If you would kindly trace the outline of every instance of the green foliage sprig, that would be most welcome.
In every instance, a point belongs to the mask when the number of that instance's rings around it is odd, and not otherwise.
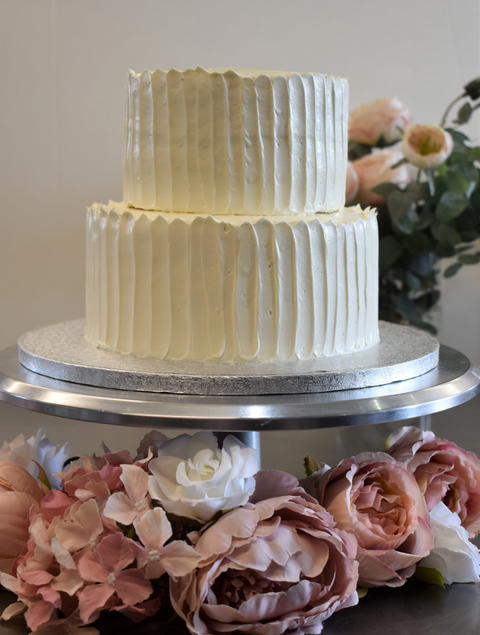
[[[453,150],[445,162],[432,169],[418,169],[416,179],[403,188],[389,182],[382,183],[372,190],[383,197],[385,202],[378,207],[380,247],[379,272],[379,318],[387,321],[408,323],[435,333],[437,329],[425,319],[425,313],[438,302],[440,296],[438,280],[440,259],[455,257],[456,261],[445,269],[444,276],[448,278],[456,274],[463,266],[480,263],[479,239],[480,235],[480,146],[474,146],[467,135],[459,130],[480,106],[480,77],[464,86],[464,92],[452,101],[439,124],[452,135],[454,145]],[[373,147],[353,141],[349,142],[349,158],[353,161],[378,148],[390,145],[381,138]],[[455,118],[446,128],[452,107],[460,102]]]

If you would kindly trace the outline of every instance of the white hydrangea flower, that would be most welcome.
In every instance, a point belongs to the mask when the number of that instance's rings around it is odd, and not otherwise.
[[[52,489],[59,489],[61,480],[53,475],[62,471],[64,463],[70,457],[70,442],[65,443],[62,447],[51,442],[46,437],[46,432],[45,428],[40,428],[35,436],[25,439],[23,434],[18,435],[11,443],[5,442],[0,450],[0,460],[5,461],[5,460],[14,462],[24,468],[37,479],[39,470],[34,461],[43,468],[47,476]]]
[[[441,501],[434,508],[431,512],[431,526],[434,537],[434,546],[429,555],[419,563],[421,567],[436,569],[442,576],[446,584],[480,582],[480,553],[478,549],[469,539],[469,534],[462,526],[458,514],[449,510]]]
[[[255,488],[254,475],[257,471],[257,450],[247,447],[231,434],[224,439],[222,450],[219,450],[216,437],[211,432],[203,431],[192,435],[184,434],[164,442],[158,450],[158,457],[149,461],[149,468],[153,475],[149,477],[149,491],[152,498],[161,502],[165,510],[176,515],[207,522],[218,512],[238,507],[245,504]]]

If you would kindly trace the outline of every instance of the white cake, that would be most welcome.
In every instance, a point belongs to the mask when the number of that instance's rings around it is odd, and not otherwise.
[[[321,75],[237,70],[130,73],[128,87],[123,203],[95,204],[88,211],[87,236],[87,340],[94,345],[128,354],[171,359],[238,361],[300,360],[362,351],[378,342],[378,234],[374,210],[344,209],[347,151],[348,83],[344,80]]]

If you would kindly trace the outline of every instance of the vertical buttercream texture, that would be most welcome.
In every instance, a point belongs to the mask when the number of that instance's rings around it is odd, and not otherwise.
[[[95,205],[87,211],[87,317],[86,338],[92,344],[124,353],[155,357],[197,360],[247,361],[294,360],[344,354],[369,348],[378,341],[378,238],[375,212],[358,208],[343,210],[337,214],[283,218],[239,217],[145,212],[129,209],[119,204]]]
[[[258,215],[305,214],[339,210],[344,206],[348,143],[348,82],[344,79],[308,73],[279,73],[264,71],[207,70],[197,68],[184,71],[146,71],[140,74],[130,73],[128,77],[124,169],[124,201],[137,209],[198,213]]]

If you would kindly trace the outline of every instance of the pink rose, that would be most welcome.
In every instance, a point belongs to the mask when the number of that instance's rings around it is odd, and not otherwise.
[[[432,125],[410,125],[405,132],[401,146],[403,152],[405,156],[412,164],[421,169],[433,168],[443,163],[451,153],[453,149],[453,140],[451,134],[439,127]]]
[[[406,165],[404,164],[392,169],[403,157],[400,152],[386,149],[381,150],[376,150],[358,160],[353,162],[353,166],[355,169],[359,178],[359,188],[356,197],[357,201],[373,206],[381,205],[385,199],[381,196],[373,192],[372,189],[381,183],[390,182],[395,184],[402,188],[410,182],[412,177]]]
[[[371,587],[380,586],[401,586],[414,572],[416,563],[428,555],[433,545],[433,537],[430,527],[429,514],[423,497],[415,480],[402,464],[397,462],[385,453],[366,453],[341,461],[338,466],[325,472],[317,472],[301,482],[308,493],[314,494],[321,504],[331,513],[339,528],[352,533],[358,541],[359,585]]]
[[[465,451],[450,441],[439,439],[431,431],[425,432],[415,427],[403,427],[394,432],[386,441],[385,450],[397,460],[403,462],[406,468],[415,478],[421,490],[424,494],[428,510],[433,510],[439,502],[443,502],[451,511],[457,513],[463,526],[473,538],[480,530],[480,460],[471,452]]]
[[[402,135],[401,130],[403,130],[411,123],[412,118],[409,110],[397,97],[389,98],[379,99],[367,104],[362,105],[350,113],[349,118],[349,139],[368,145],[376,145],[382,136],[385,142],[390,143],[394,142],[400,139]]]
[[[346,205],[352,204],[355,200],[359,187],[359,178],[355,168],[352,162],[348,161],[347,166],[347,171],[346,192],[345,197],[346,201]]]
[[[296,479],[282,472],[273,471],[257,474],[257,490],[252,498],[255,502],[233,510],[202,531],[194,549],[202,556],[196,568],[191,574],[170,581],[171,599],[176,610],[185,620],[190,631],[195,634],[249,633],[275,635],[287,632],[320,633],[323,621],[335,611],[356,604],[357,564],[354,560],[356,548],[354,537],[334,528],[332,517],[300,488]],[[262,495],[272,493],[284,493],[265,500]]]

